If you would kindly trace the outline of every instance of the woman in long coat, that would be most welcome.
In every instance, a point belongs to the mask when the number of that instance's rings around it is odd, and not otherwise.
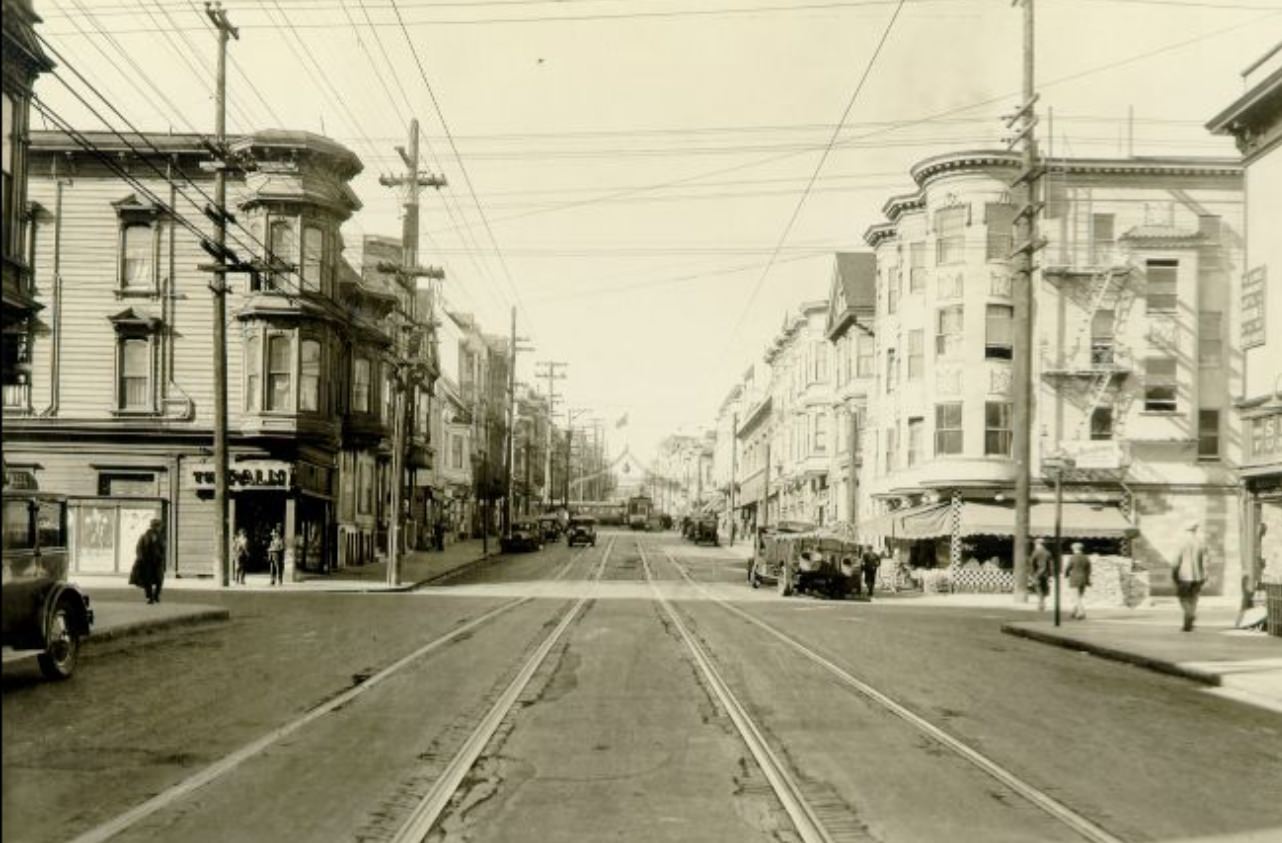
[[[130,574],[129,583],[143,588],[148,604],[159,602],[165,567],[165,545],[161,519],[153,519],[148,529],[140,538],[137,544],[135,561]]]

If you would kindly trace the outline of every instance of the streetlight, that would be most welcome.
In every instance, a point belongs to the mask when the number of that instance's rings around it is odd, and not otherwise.
[[[1062,510],[1062,486],[1064,472],[1072,470],[1075,466],[1075,459],[1061,454],[1041,460],[1043,472],[1053,472],[1055,495],[1053,574],[1054,578],[1054,624],[1057,628],[1061,623],[1061,584],[1060,580],[1061,558]]]

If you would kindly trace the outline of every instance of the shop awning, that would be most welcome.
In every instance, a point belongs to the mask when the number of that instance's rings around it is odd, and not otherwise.
[[[1066,538],[1124,538],[1137,532],[1117,507],[1111,504],[1063,503],[1061,517],[1061,535]],[[1014,507],[972,502],[964,502],[958,532],[963,536],[978,535],[1013,536],[1015,516]],[[1029,531],[1032,536],[1053,536],[1055,524],[1055,505],[1051,503],[1035,503],[1030,508]]]
[[[924,538],[951,534],[951,529],[948,523],[949,504],[936,502],[894,511],[859,523],[858,531],[861,541],[875,537],[909,539]]]

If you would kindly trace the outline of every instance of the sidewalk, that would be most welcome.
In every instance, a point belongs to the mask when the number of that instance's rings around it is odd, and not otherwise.
[[[104,600],[91,599],[91,607],[94,612],[94,623],[89,636],[84,642],[87,648],[128,637],[153,633],[189,625],[226,621],[230,618],[229,610],[222,607],[188,603],[171,603],[164,600],[157,604],[147,605],[139,593],[138,601]],[[35,658],[37,651],[14,651],[5,647],[2,661],[6,665]]]
[[[228,590],[286,592],[313,591],[351,592],[408,591],[419,585],[439,579],[484,559],[481,539],[472,539],[451,544],[442,552],[411,551],[401,558],[401,585],[394,587],[387,585],[386,562],[382,561],[361,566],[346,567],[330,574],[302,572],[300,581],[271,586],[268,573],[248,573],[245,585],[234,585]],[[129,588],[124,575],[73,574],[68,579],[92,593],[96,589]],[[164,583],[164,592],[218,590],[220,586],[213,577],[181,577],[167,576]],[[498,539],[494,536],[489,543],[490,556],[498,554]]]
[[[1049,644],[1085,652],[1214,686],[1220,695],[1282,712],[1282,638],[1232,628],[1238,610],[1223,604],[1200,607],[1197,627],[1190,633],[1182,632],[1179,606],[1168,598],[1147,609],[1094,610],[1086,621],[1073,621],[1066,612],[1058,629],[1049,616],[1003,624],[1002,632]]]

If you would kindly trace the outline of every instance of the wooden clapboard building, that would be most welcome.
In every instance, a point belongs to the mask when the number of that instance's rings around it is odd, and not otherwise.
[[[31,341],[29,390],[5,396],[4,417],[6,455],[11,465],[33,471],[43,488],[72,494],[72,554],[81,572],[127,573],[138,533],[157,514],[167,523],[170,570],[182,576],[215,574],[212,436],[214,406],[211,277],[199,267],[212,261],[200,243],[214,228],[201,211],[213,193],[208,150],[198,136],[159,134],[142,136],[33,132],[30,153],[30,191],[40,210],[33,221],[31,271],[42,324]],[[263,565],[270,529],[282,527],[289,573],[328,570],[339,563],[339,507],[350,500],[355,538],[349,562],[374,555],[377,456],[389,431],[383,408],[381,368],[392,341],[377,324],[385,305],[342,260],[341,224],[361,206],[348,183],[363,167],[354,153],[326,138],[306,132],[271,130],[231,140],[237,167],[228,181],[229,208],[236,216],[227,243],[241,260],[257,259],[264,272],[229,275],[227,350],[232,525],[250,535],[252,564]]]

